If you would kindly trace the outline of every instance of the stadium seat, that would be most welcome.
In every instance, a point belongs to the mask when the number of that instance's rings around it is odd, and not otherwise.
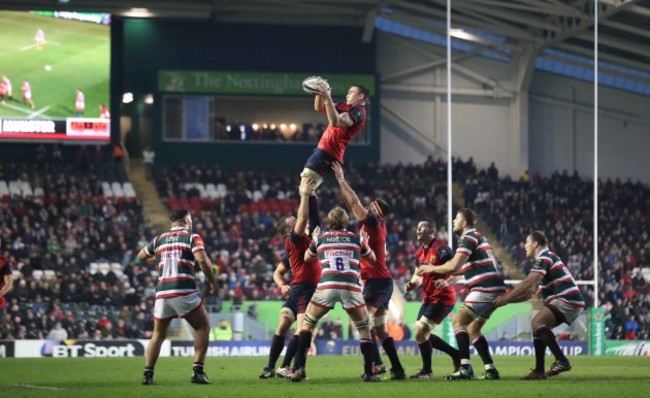
[[[151,277],[155,280],[159,277],[159,273],[158,270],[150,270],[149,272]]]
[[[18,270],[12,270],[12,277],[14,281],[22,278],[22,273]]]
[[[118,279],[119,281],[124,274],[123,270],[119,269],[120,270],[114,269],[112,269],[112,271],[116,276]]]
[[[21,185],[22,196],[25,197],[32,197],[33,195],[33,191],[31,186],[29,182],[25,181],[23,181]]]
[[[125,182],[123,185],[123,189],[125,197],[130,199],[132,198],[136,198],[136,194],[132,184],[129,182]]]
[[[43,271],[41,270],[33,270],[32,273],[32,277],[36,280],[41,280],[43,276]]]
[[[210,199],[215,199],[219,198],[219,194],[215,185],[216,184],[210,183],[209,183],[205,186],[207,195]]]
[[[44,278],[47,280],[52,280],[56,279],[56,274],[54,270],[49,270],[49,269],[43,271]]]
[[[88,265],[88,272],[90,272],[90,275],[95,275],[99,269],[99,264],[93,262],[89,264]]]
[[[22,194],[22,186],[21,182],[17,181],[10,181],[9,184],[9,191],[11,196],[21,196]]]
[[[228,193],[226,185],[222,183],[218,183],[217,186],[218,197],[221,198],[225,197],[227,194]]]
[[[113,197],[113,192],[109,183],[104,181],[103,183],[102,181],[102,187],[103,195],[108,198],[111,197]]]
[[[7,184],[4,180],[0,180],[0,197],[9,196],[10,194],[10,192]]]
[[[261,190],[255,190],[253,193],[253,197],[252,199],[253,201],[257,201],[263,198],[264,196]]]
[[[98,264],[98,268],[99,272],[105,275],[110,271],[110,264],[106,262],[103,262]]]
[[[111,188],[113,192],[114,197],[119,198],[124,198],[125,196],[124,191],[120,182],[114,182],[111,184]]]
[[[195,183],[195,187],[199,192],[200,199],[201,198],[205,198],[208,196],[207,193],[205,186],[203,183],[197,182],[199,183]]]
[[[118,270],[121,271],[123,270],[122,264],[118,262],[112,262],[110,265],[110,270],[114,272]]]

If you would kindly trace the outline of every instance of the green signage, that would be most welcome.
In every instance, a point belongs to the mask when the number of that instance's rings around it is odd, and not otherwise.
[[[591,308],[589,311],[589,355],[605,355],[605,313],[603,308]]]
[[[275,73],[253,72],[217,71],[193,71],[161,70],[158,74],[158,91],[167,93],[228,94],[261,95],[306,95],[301,86],[302,80],[310,75],[303,73]],[[372,96],[374,88],[374,75],[355,75],[331,74],[322,76],[331,84],[333,94],[340,96],[346,94],[349,87],[355,84],[360,84],[369,88]]]

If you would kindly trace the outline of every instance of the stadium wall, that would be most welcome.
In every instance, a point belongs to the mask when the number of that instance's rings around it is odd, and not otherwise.
[[[122,92],[133,92],[136,98],[148,93],[156,93],[158,70],[216,70],[261,72],[288,72],[326,75],[330,73],[359,74],[375,74],[374,43],[361,43],[363,28],[232,24],[221,24],[212,22],[143,20],[129,19],[122,22],[122,42],[115,44],[122,47]],[[161,137],[161,98],[157,95],[151,114],[154,135],[153,141],[158,160],[172,162],[188,162],[188,153],[192,162],[219,162],[230,166],[267,167],[271,164],[299,169],[314,148],[314,143],[285,145],[268,142],[257,144],[241,143],[190,143],[164,142]],[[374,129],[370,145],[351,145],[345,158],[359,162],[377,161],[379,157],[378,127]],[[139,116],[146,114],[145,105],[135,103],[126,111]],[[309,109],[313,106],[310,99],[305,98],[305,108]],[[137,136],[138,123],[134,122],[134,132]],[[371,112],[378,114],[376,106]]]
[[[501,173],[517,178],[527,168],[532,172],[548,175],[557,170],[577,171],[582,176],[593,176],[593,84],[583,81],[534,70],[528,93],[528,102],[522,101],[521,109],[529,109],[521,112],[514,99],[481,96],[480,90],[490,91],[493,82],[508,92],[516,92],[516,70],[514,64],[474,55],[458,62],[462,70],[453,70],[452,83],[454,89],[467,90],[475,95],[453,94],[452,101],[453,155],[466,159],[472,156],[479,167],[488,167],[493,160]],[[409,161],[421,164],[429,155],[445,158],[447,145],[446,56],[444,48],[397,37],[384,32],[377,32],[377,70],[381,79],[382,109],[380,130],[382,162],[391,163]],[[599,173],[601,177],[623,178],[650,182],[650,175],[644,172],[650,165],[645,152],[650,146],[650,97],[601,86],[599,90]],[[416,92],[424,88],[436,87],[436,94]],[[417,68],[439,60],[437,68]],[[390,76],[410,69],[418,71],[394,77]],[[402,87],[414,87],[410,93]],[[399,117],[408,121],[410,125],[400,121]],[[528,130],[516,127],[523,124]]]
[[[593,85],[586,82],[567,78],[543,72],[536,72],[533,78],[530,91],[530,170],[546,176],[557,170],[577,171],[581,176],[593,177],[594,142],[593,137],[594,120],[593,109]],[[650,160],[647,156],[647,150],[650,146],[650,97],[635,94],[610,88],[599,87],[599,157],[599,178],[617,178],[637,180],[650,184],[650,176],[646,171],[650,166]]]

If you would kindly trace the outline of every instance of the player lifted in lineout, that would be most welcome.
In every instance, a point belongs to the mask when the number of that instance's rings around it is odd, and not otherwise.
[[[317,147],[307,160],[301,175],[301,180],[313,179],[319,186],[325,174],[331,169],[332,163],[336,161],[343,165],[344,153],[349,143],[360,130],[365,126],[367,114],[366,105],[369,98],[369,91],[367,87],[359,84],[352,85],[348,90],[345,102],[335,103],[332,98],[329,86],[326,81],[322,80],[319,85],[318,92],[314,100],[314,107],[316,111],[327,115],[328,125],[322,135]]]

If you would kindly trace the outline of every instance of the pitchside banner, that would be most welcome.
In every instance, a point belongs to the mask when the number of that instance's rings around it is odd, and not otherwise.
[[[626,356],[650,356],[650,341],[642,341],[614,340],[606,340],[606,346],[605,355]]]
[[[14,346],[12,356],[19,358],[28,358],[51,357],[55,358],[84,357],[100,358],[107,357],[130,357],[143,356],[150,340],[71,340],[18,340],[11,342]],[[161,356],[170,356],[170,341],[165,341],[162,346],[161,351]],[[9,342],[0,342],[1,347]]]
[[[268,95],[304,95],[301,82],[309,75],[304,73],[278,73],[223,71],[196,71],[160,70],[158,74],[158,91],[169,93],[192,93],[225,94]],[[355,75],[329,74],[323,77],[328,79],[334,93],[341,95],[346,93],[350,86],[354,84],[360,84],[374,90],[374,75]]]
[[[532,341],[492,341],[488,343],[492,355],[525,356],[534,355],[534,349]],[[317,351],[319,355],[360,355],[359,343],[355,341],[332,340],[326,341],[321,340],[316,342]],[[566,356],[587,355],[587,344],[583,341],[560,341],[559,344]],[[419,349],[417,343],[413,341],[397,341],[396,348],[399,355],[419,355]],[[472,345],[469,352],[474,355],[478,355]],[[547,349],[547,355],[551,355],[550,350]],[[383,353],[381,346],[379,350]]]
[[[47,357],[58,358],[81,357],[97,358],[112,357],[132,357],[144,355],[149,340],[63,340],[17,340],[15,341],[0,341],[0,357],[33,358]],[[252,340],[250,341],[220,341],[210,342],[207,355],[211,357],[248,356],[268,356],[270,342],[265,340]],[[361,355],[358,341],[348,340],[319,340],[309,349],[309,355]],[[492,355],[528,356],[534,354],[533,342],[495,341],[489,343]],[[160,356],[165,357],[173,356],[188,357],[194,356],[193,341],[166,340],[162,346]],[[648,355],[650,346],[647,342],[622,342],[618,349],[620,353],[612,351],[611,355]],[[573,356],[587,354],[587,342],[560,341],[560,346],[566,355]],[[419,355],[418,345],[413,341],[397,341],[396,346],[399,355]],[[472,346],[472,354],[476,354]]]

